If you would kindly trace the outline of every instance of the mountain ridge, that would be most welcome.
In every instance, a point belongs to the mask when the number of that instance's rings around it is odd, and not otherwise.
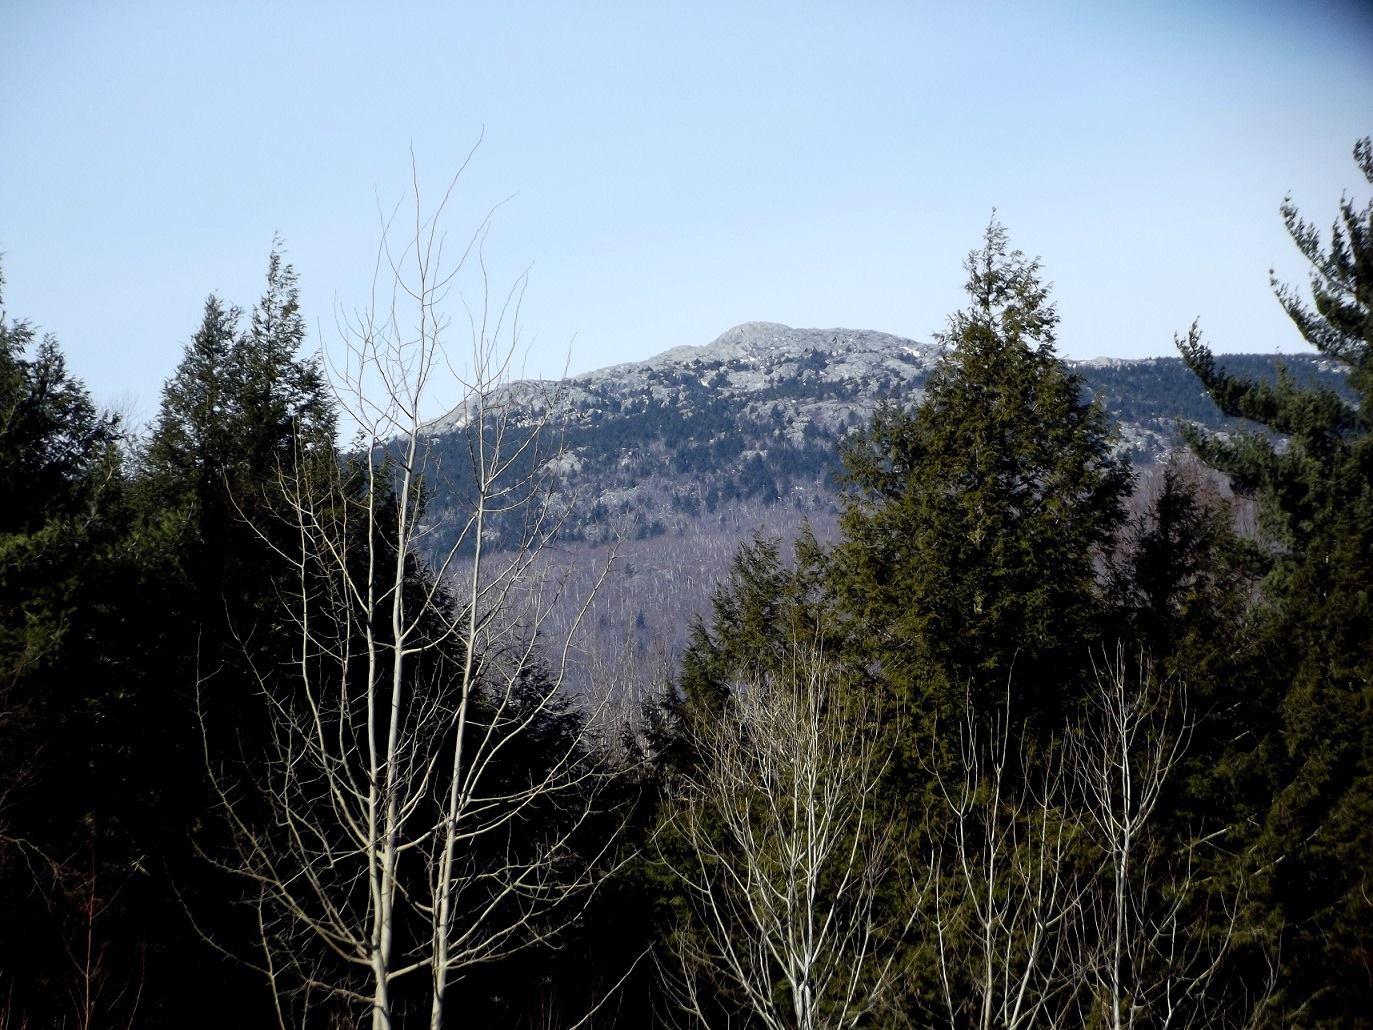
[[[918,404],[927,378],[944,352],[941,346],[874,330],[794,328],[779,323],[755,321],[730,327],[708,344],[671,347],[641,361],[623,362],[559,380],[518,380],[503,385],[487,398],[530,427],[549,419],[557,428],[561,448],[550,466],[567,509],[566,534],[591,543],[605,539],[613,522],[639,537],[684,530],[686,523],[742,502],[767,506],[785,503],[804,513],[832,510],[840,444],[848,434],[869,422],[879,403]],[[1222,415],[1178,357],[1138,359],[1099,358],[1064,362],[1116,420],[1116,450],[1140,466],[1159,460],[1180,444],[1180,422],[1226,432],[1242,425]],[[1239,374],[1272,379],[1280,360],[1298,379],[1320,381],[1339,389],[1344,380],[1315,356],[1218,355],[1219,362]],[[471,408],[461,406],[425,427],[434,457],[442,467],[467,461],[466,431]],[[461,504],[460,488],[433,497],[438,506]]]

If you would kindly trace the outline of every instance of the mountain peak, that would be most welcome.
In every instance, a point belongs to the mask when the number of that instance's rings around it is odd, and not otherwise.
[[[616,369],[634,367],[660,369],[671,366],[711,363],[780,364],[815,353],[836,357],[864,354],[874,361],[898,356],[918,357],[921,364],[935,352],[933,346],[883,332],[842,328],[797,328],[780,323],[764,321],[747,321],[727,329],[708,344],[674,347],[642,362],[629,363]]]

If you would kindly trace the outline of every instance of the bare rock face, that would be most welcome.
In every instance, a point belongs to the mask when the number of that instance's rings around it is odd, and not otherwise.
[[[510,384],[502,394],[512,402],[542,413],[553,403],[572,421],[645,397],[664,405],[700,403],[699,391],[708,395],[712,402],[727,401],[737,406],[744,417],[752,418],[778,404],[793,436],[813,422],[833,432],[852,422],[848,414],[869,415],[879,398],[899,395],[914,400],[917,383],[930,371],[940,352],[937,346],[875,331],[842,329],[799,329],[770,322],[747,322],[729,329],[707,345],[674,347],[644,361],[624,363],[571,377],[564,382],[522,381]],[[430,424],[435,433],[466,425],[467,412],[458,410]]]
[[[785,425],[784,435],[798,441],[809,424],[833,434],[852,424],[852,415],[865,420],[881,397],[918,398],[917,384],[930,371],[940,352],[937,347],[885,333],[843,329],[798,329],[769,322],[747,322],[729,329],[708,345],[675,347],[643,362],[622,364],[574,378],[571,391],[621,399],[646,393],[665,405],[682,401],[684,383],[696,383],[715,400],[728,400],[745,420],[772,419],[776,407]]]

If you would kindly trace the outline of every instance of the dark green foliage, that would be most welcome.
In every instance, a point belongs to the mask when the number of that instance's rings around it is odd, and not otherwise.
[[[88,508],[94,491],[107,479],[100,474],[119,435],[114,417],[98,413],[83,386],[69,375],[59,347],[52,335],[39,338],[35,328],[23,321],[6,321],[0,306],[0,428],[6,445],[0,452],[0,529],[7,533],[28,531],[54,518],[70,516]]]
[[[269,584],[252,587],[235,581],[234,556],[250,557],[261,545],[259,534],[271,539],[274,507],[279,503],[279,476],[296,464],[297,454],[332,454],[337,421],[317,362],[299,356],[304,340],[295,272],[275,245],[269,259],[266,289],[245,332],[240,330],[241,312],[213,296],[206,301],[203,318],[176,373],[165,386],[162,406],[144,463],[151,515],[170,522],[166,528],[181,537],[188,560],[186,571],[206,613],[221,606],[223,595],[246,589],[261,593]],[[240,569],[254,579],[261,570],[255,557]]]
[[[803,537],[794,567],[783,566],[776,543],[760,539],[737,554],[729,580],[713,598],[711,625],[697,624],[682,664],[683,692],[697,719],[717,710],[731,683],[783,668],[800,631],[823,634],[824,646],[849,697],[876,690],[896,749],[885,786],[910,857],[930,855],[940,819],[929,763],[956,747],[968,692],[980,720],[1002,712],[1009,683],[1015,724],[1052,734],[1076,702],[1094,645],[1112,628],[1100,566],[1110,554],[1122,524],[1132,475],[1113,454],[1107,418],[1052,352],[1057,317],[1034,262],[1009,249],[1004,230],[994,223],[968,263],[970,307],[951,318],[949,351],[925,384],[925,397],[913,410],[882,406],[868,429],[851,440],[844,453],[847,486],[839,542],[827,553]],[[939,974],[930,954],[911,939],[902,945],[913,993],[936,996]],[[908,900],[900,891],[885,898],[893,919]],[[1174,605],[1161,583],[1150,595],[1159,606]],[[1012,776],[1033,777],[1034,769],[1018,768]],[[911,998],[913,1014],[928,1004]]]
[[[1175,455],[1141,482],[1141,509],[1131,520],[1107,569],[1120,661],[1129,675],[1185,694],[1191,725],[1187,749],[1167,788],[1152,829],[1165,852],[1186,853],[1202,874],[1198,877],[1216,910],[1223,911],[1247,890],[1243,866],[1231,849],[1243,846],[1233,833],[1222,832],[1223,847],[1192,848],[1191,841],[1231,826],[1236,818],[1236,797],[1246,789],[1246,774],[1238,758],[1255,745],[1260,714],[1267,704],[1254,655],[1250,608],[1257,581],[1269,564],[1260,548],[1235,530],[1235,505],[1189,455]],[[1226,975],[1235,984],[1255,985],[1267,982],[1263,951],[1249,948]]]
[[[966,262],[971,305],[952,317],[946,342],[951,348],[926,385],[925,401],[912,410],[883,407],[866,432],[852,440],[845,452],[847,492],[841,523],[844,539],[832,557],[843,608],[894,695],[929,716],[960,711],[965,685],[971,685],[978,710],[985,710],[1014,673],[1017,713],[1059,712],[1100,626],[1096,563],[1120,526],[1131,477],[1127,465],[1111,455],[1109,426],[1103,411],[1082,399],[1081,383],[1056,358],[1053,347],[1058,318],[1035,262],[1008,248],[1005,230],[993,221],[980,248]]]
[[[1088,393],[1106,408],[1118,423],[1136,425],[1159,435],[1156,441],[1139,441],[1131,453],[1132,459],[1146,464],[1158,459],[1158,443],[1174,448],[1182,442],[1179,424],[1229,432],[1263,429],[1256,423],[1221,412],[1181,358],[1161,357],[1144,359],[1075,362],[1073,366],[1082,379]],[[1319,385],[1351,398],[1346,375],[1315,355],[1224,354],[1218,361],[1230,375],[1269,382],[1276,380],[1280,368],[1284,369],[1300,384]]]
[[[266,288],[245,329],[241,312],[212,295],[180,365],[164,387],[161,409],[143,457],[138,492],[141,511],[140,544],[161,567],[159,586],[174,633],[195,644],[180,648],[181,675],[189,690],[198,677],[217,676],[230,664],[252,655],[257,662],[279,661],[289,655],[290,640],[280,624],[277,590],[292,568],[285,556],[295,549],[281,477],[316,460],[328,468],[340,461],[335,449],[336,421],[329,393],[316,361],[300,355],[305,333],[299,312],[296,274],[275,244],[269,258]],[[249,691],[240,690],[237,705]]]
[[[1149,655],[1162,676],[1182,679],[1203,691],[1218,681],[1231,682],[1235,670],[1223,665],[1241,645],[1239,639],[1255,581],[1267,567],[1266,555],[1235,531],[1233,503],[1207,482],[1195,462],[1176,454],[1142,481],[1142,510],[1129,521],[1118,552],[1109,562],[1109,585],[1121,636]]]
[[[67,608],[90,542],[84,539],[94,528],[120,474],[116,446],[120,432],[113,417],[98,414],[83,386],[69,375],[55,339],[48,335],[38,341],[35,329],[23,321],[7,321],[0,306],[0,578],[4,665],[0,665],[0,682],[16,681],[61,646]]]
[[[187,728],[168,669],[180,667],[167,622],[171,613],[153,602],[159,569],[131,528],[136,520],[121,432],[114,418],[98,414],[83,386],[67,373],[55,342],[47,337],[29,354],[35,334],[24,323],[4,323],[0,351],[0,457],[6,494],[0,530],[0,817],[0,890],[9,902],[0,936],[0,995],[13,1019],[58,1026],[72,1015],[71,983],[89,974],[96,1007],[110,1020],[126,1018],[140,989],[147,989],[142,1016],[154,1021],[175,989],[163,957],[178,937],[160,855],[168,846],[165,801],[186,777],[169,743]]]
[[[92,553],[104,535],[110,482],[118,473],[115,421],[98,415],[83,385],[69,375],[55,339],[39,336],[29,323],[9,320],[0,306],[0,890],[8,899],[7,920],[31,919],[64,892],[56,866],[79,846],[81,806],[62,803],[61,788],[84,778],[71,764],[92,761],[72,744],[92,742],[80,692],[70,680],[74,654],[85,643],[92,599],[88,581],[98,560]],[[62,934],[57,927],[24,940],[8,932],[0,936],[0,990],[26,1007],[37,1002],[48,986],[42,975],[60,960]],[[39,984],[16,984],[17,977],[38,970]]]
[[[336,422],[331,399],[316,360],[300,355],[305,337],[295,273],[275,242],[269,258],[265,290],[245,328],[241,312],[212,295],[178,368],[164,387],[162,406],[143,458],[138,491],[141,512],[140,544],[161,572],[150,588],[163,607],[175,655],[179,710],[189,715],[198,680],[209,682],[222,721],[234,726],[235,746],[253,750],[265,729],[254,721],[257,710],[252,664],[262,667],[289,660],[295,637],[285,624],[278,591],[294,570],[287,556],[297,549],[283,489],[283,477],[316,461],[331,470],[340,460],[335,447]],[[198,731],[176,747],[189,781],[199,784],[202,759]]]
[[[0,316],[0,895],[0,1012],[8,1025],[68,1026],[89,981],[96,1021],[151,1027],[269,1025],[271,1003],[259,977],[207,947],[200,930],[236,954],[251,957],[252,913],[239,889],[204,860],[225,846],[206,781],[197,700],[212,714],[208,744],[217,761],[242,761],[250,775],[265,742],[259,673],[288,688],[295,643],[280,593],[296,569],[281,475],[334,483],[338,507],[314,511],[319,519],[344,518],[357,496],[359,461],[338,453],[330,397],[316,365],[299,357],[303,336],[293,271],[273,252],[265,294],[246,326],[236,310],[211,297],[144,449],[129,442],[66,370],[56,342]],[[655,894],[628,878],[597,899],[589,915],[635,929],[610,940],[580,925],[453,988],[454,1001],[478,1018],[505,1025],[537,1025],[551,1006],[585,1012],[643,955]],[[528,711],[526,733],[500,750],[490,770],[494,790],[545,776],[549,762],[564,754],[583,716],[567,700]],[[486,843],[496,864],[562,831],[567,815],[567,795],[532,807]],[[451,682],[462,657],[451,644],[409,670],[415,691]],[[605,817],[583,828],[577,847],[592,862],[639,788],[630,783]],[[417,555],[407,565],[406,588],[434,597],[430,570]],[[531,682],[506,706],[505,717],[520,719],[525,692],[541,698],[547,688]],[[483,733],[491,713],[479,698],[469,733]],[[394,513],[384,502],[373,529],[383,541]],[[414,1023],[426,1022],[427,999],[418,999]]]
[[[177,375],[169,382],[151,442],[141,454],[66,372],[56,345],[23,323],[4,323],[0,362],[0,501],[0,678],[5,697],[0,743],[7,771],[6,813],[22,831],[4,854],[4,890],[16,900],[15,928],[30,928],[22,937],[0,936],[11,1015],[57,1026],[70,1010],[65,986],[77,974],[70,949],[89,931],[102,972],[98,1009],[109,1020],[123,1018],[141,988],[140,1024],[183,1026],[198,964],[214,960],[198,943],[182,902],[211,892],[190,840],[209,812],[192,697],[200,673],[239,679],[234,708],[242,711],[253,690],[231,658],[238,633],[261,660],[290,653],[275,619],[273,518],[278,469],[302,451],[334,463],[334,423],[323,381],[314,365],[296,356],[304,338],[293,271],[273,252],[266,293],[242,333],[237,313],[212,297]],[[264,1017],[261,995],[236,993],[244,1007],[224,1003],[206,1024],[243,1025]],[[258,731],[251,720],[233,719],[233,744],[250,748]],[[228,983],[237,975],[226,967],[215,974]]]
[[[798,540],[793,566],[783,564],[778,540],[758,535],[751,543],[741,547],[732,560],[728,578],[713,594],[710,624],[699,619],[693,624],[689,643],[682,656],[680,686],[691,717],[708,718],[710,713],[718,712],[734,684],[788,672],[798,650],[811,645],[821,628],[821,600],[818,589],[824,559],[808,531]]]
[[[1327,245],[1288,199],[1282,210],[1291,237],[1311,266],[1311,302],[1303,301],[1296,290],[1275,283],[1278,298],[1305,340],[1345,373],[1354,401],[1332,389],[1300,384],[1289,374],[1270,384],[1234,376],[1219,368],[1195,327],[1179,344],[1184,359],[1225,414],[1257,422],[1273,433],[1226,438],[1193,432],[1192,444],[1204,460],[1227,473],[1238,490],[1258,499],[1261,536],[1273,558],[1256,615],[1257,657],[1264,672],[1263,703],[1255,720],[1256,741],[1240,759],[1250,784],[1247,813],[1256,853],[1255,896],[1282,963],[1274,1010],[1287,1025],[1344,1025],[1349,1012],[1373,1012],[1373,863],[1373,472],[1373,201],[1361,209],[1345,197]],[[1355,159],[1373,185],[1373,144],[1366,138],[1355,146]]]

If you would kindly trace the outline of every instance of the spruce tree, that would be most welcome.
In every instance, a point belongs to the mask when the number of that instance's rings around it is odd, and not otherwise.
[[[1369,958],[1373,946],[1373,661],[1373,200],[1361,208],[1343,197],[1327,246],[1317,228],[1303,219],[1289,196],[1280,209],[1292,240],[1310,265],[1311,300],[1274,280],[1277,297],[1304,340],[1346,375],[1354,404],[1328,389],[1300,385],[1285,372],[1273,384],[1226,374],[1195,327],[1178,343],[1184,360],[1223,412],[1258,424],[1263,430],[1229,438],[1192,432],[1191,444],[1205,461],[1228,474],[1237,490],[1258,498],[1261,534],[1271,562],[1257,615],[1255,664],[1265,672],[1251,709],[1252,731],[1241,758],[1248,771],[1246,822],[1258,826],[1253,897],[1264,909],[1281,973],[1275,1007],[1285,1025],[1346,1025],[1351,1013],[1373,1011]],[[1354,157],[1368,183],[1373,184],[1373,143],[1366,137],[1354,146]]]
[[[814,633],[814,627],[807,628],[799,605],[802,583],[798,572],[783,564],[779,540],[759,535],[736,551],[726,581],[713,593],[710,624],[699,618],[693,623],[689,643],[682,656],[680,688],[689,710],[706,719],[719,711],[735,683],[750,681],[767,673],[781,673],[796,634]]]
[[[1205,694],[1210,688],[1234,680],[1234,653],[1239,649],[1246,608],[1255,581],[1263,567],[1262,556],[1234,530],[1235,511],[1232,502],[1207,480],[1195,459],[1184,453],[1172,455],[1141,484],[1142,509],[1129,520],[1117,552],[1107,566],[1121,638],[1146,654],[1160,675],[1188,681],[1192,688]]]
[[[56,340],[21,320],[10,321],[0,306],[0,889],[7,917],[0,921],[0,996],[10,1020],[33,1025],[58,1025],[66,1020],[78,939],[87,939],[100,956],[96,988],[135,979],[146,928],[132,913],[148,881],[141,862],[148,794],[133,742],[146,732],[148,711],[139,687],[144,662],[129,630],[129,599],[138,595],[139,574],[124,545],[126,472],[121,451],[123,430],[117,418],[99,411],[83,384],[70,373]],[[99,918],[82,918],[82,903],[100,902]]]
[[[270,254],[264,294],[251,312],[250,328],[235,344],[234,368],[241,432],[249,448],[239,454],[239,463],[247,475],[291,466],[295,447],[307,453],[332,450],[337,424],[327,385],[318,361],[302,356],[307,331],[299,307],[298,277],[292,265],[285,263],[280,239],[275,241]]]
[[[94,569],[110,539],[110,511],[120,491],[122,472],[118,447],[120,428],[116,419],[97,410],[83,384],[68,372],[62,352],[52,335],[41,336],[27,321],[7,320],[0,295],[0,726],[23,726],[22,714],[61,714],[73,698],[61,670],[96,599],[88,588],[96,577]],[[5,781],[32,773],[21,753],[0,760],[0,813],[4,811]],[[31,740],[10,742],[29,750],[42,744],[41,734]]]
[[[844,451],[847,491],[841,518],[843,538],[832,558],[840,606],[888,689],[925,718],[961,711],[966,687],[984,711],[1012,684],[1015,712],[1025,717],[1061,711],[1100,628],[1097,562],[1122,523],[1131,477],[1127,464],[1113,455],[1108,420],[1054,353],[1058,317],[1038,262],[1010,249],[1006,230],[994,220],[965,264],[970,305],[952,316],[943,342],[948,349],[926,384],[924,399],[911,410],[885,406]]]
[[[283,571],[271,542],[285,527],[277,515],[281,501],[278,476],[294,466],[298,453],[333,462],[336,417],[318,362],[300,353],[305,339],[296,274],[275,241],[269,258],[266,288],[243,330],[243,312],[213,295],[207,298],[201,323],[187,347],[182,362],[164,388],[163,402],[145,458],[147,518],[161,529],[170,561],[193,598],[195,630],[213,655],[216,641],[228,635],[247,636],[262,615],[276,610],[272,579]]]
[[[149,563],[162,567],[158,600],[180,641],[179,670],[186,697],[200,680],[212,679],[219,702],[236,709],[252,704],[253,668],[289,660],[294,639],[283,621],[279,592],[293,570],[285,556],[295,547],[282,486],[302,461],[318,461],[335,472],[341,460],[335,445],[336,417],[319,362],[301,353],[305,338],[296,274],[275,240],[268,261],[265,291],[244,326],[243,312],[212,294],[180,364],[164,388],[162,406],[144,457],[142,484],[143,524],[139,535]]]
[[[295,273],[275,246],[269,259],[266,290],[250,316],[212,294],[176,371],[164,387],[161,409],[145,451],[138,488],[139,520],[131,539],[148,574],[141,598],[144,606],[159,612],[158,624],[147,625],[148,648],[156,653],[164,696],[160,720],[148,728],[148,748],[158,750],[166,788],[159,812],[167,844],[157,859],[165,877],[177,883],[181,897],[162,899],[169,937],[175,939],[186,929],[183,908],[190,905],[199,919],[216,929],[233,918],[217,910],[224,898],[224,884],[211,874],[196,848],[214,850],[219,823],[209,815],[213,800],[205,784],[206,746],[219,760],[230,753],[259,759],[268,737],[259,695],[259,673],[291,662],[297,640],[283,611],[281,592],[291,585],[293,542],[280,477],[293,471],[299,453],[337,468],[334,413],[317,363],[300,353],[304,338]],[[198,709],[210,736],[203,737]]]

